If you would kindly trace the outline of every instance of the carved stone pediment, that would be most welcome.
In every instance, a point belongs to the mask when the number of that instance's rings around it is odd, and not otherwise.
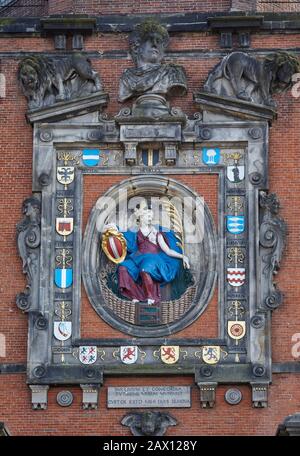
[[[277,116],[275,108],[261,105],[235,98],[230,98],[226,96],[221,96],[213,93],[203,92],[200,91],[194,94],[194,100],[200,107],[204,114],[203,118],[205,120],[213,114],[219,118],[224,118],[240,120],[246,120],[267,121],[271,123]]]

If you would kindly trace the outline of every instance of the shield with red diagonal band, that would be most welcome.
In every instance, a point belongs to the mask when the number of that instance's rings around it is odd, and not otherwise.
[[[230,285],[236,287],[242,286],[245,282],[245,278],[246,276],[245,272],[245,268],[227,268],[227,280]]]
[[[109,228],[103,233],[102,240],[102,248],[109,260],[117,264],[122,262],[126,258],[127,248],[126,241],[122,233],[118,232],[115,228]]]

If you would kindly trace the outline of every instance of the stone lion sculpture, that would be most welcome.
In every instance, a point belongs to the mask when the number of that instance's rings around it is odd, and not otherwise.
[[[291,53],[285,52],[279,52],[267,57],[263,60],[259,60],[243,52],[232,52],[227,56],[213,69],[204,85],[205,92],[215,93],[222,96],[232,97],[247,101],[272,107],[276,106],[275,102],[272,98],[272,94],[283,92],[289,89],[292,85],[292,75],[300,71],[299,59]]]
[[[75,98],[80,96],[89,95],[94,92],[102,91],[102,84],[98,73],[92,69],[90,60],[80,54],[73,54],[72,56],[55,58],[56,57],[34,56],[26,57],[20,62],[18,70],[18,79],[24,94],[28,100],[28,105],[29,109],[36,109],[54,104],[56,102]]]
[[[164,435],[168,427],[177,425],[177,420],[167,413],[163,412],[155,411],[147,411],[143,412],[133,412],[128,414],[122,419],[121,424],[130,427],[131,432],[135,436],[160,436]]]

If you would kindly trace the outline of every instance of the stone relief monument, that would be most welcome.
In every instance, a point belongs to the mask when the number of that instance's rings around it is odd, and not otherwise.
[[[274,94],[290,88],[293,73],[300,70],[297,58],[289,53],[270,54],[262,60],[241,52],[233,52],[223,59],[208,76],[204,89],[193,96],[198,109],[191,117],[169,105],[169,98],[187,93],[187,81],[183,66],[162,62],[169,38],[166,28],[152,19],[135,27],[130,37],[130,51],[136,67],[126,69],[120,80],[119,102],[133,101],[133,106],[125,107],[111,118],[101,112],[107,101],[99,76],[85,56],[75,54],[69,57],[28,56],[20,62],[18,77],[28,104],[27,118],[34,127],[32,197],[24,201],[24,218],[18,226],[18,246],[28,284],[26,291],[17,296],[18,308],[29,313],[29,344],[27,381],[31,388],[33,409],[46,409],[48,385],[79,384],[83,392],[83,409],[95,409],[98,405],[98,395],[105,375],[167,375],[194,375],[203,409],[215,406],[217,384],[251,384],[253,407],[266,407],[268,386],[271,382],[270,313],[281,304],[282,296],[273,279],[279,268],[287,232],[286,224],[278,215],[279,204],[275,195],[268,192],[268,126],[276,117]],[[161,435],[177,421],[162,412],[129,413],[122,421],[136,435]],[[95,311],[95,327],[107,324],[121,333],[116,337],[105,337],[100,333],[86,338],[81,334],[82,294]],[[215,306],[213,326],[218,329],[209,338],[202,335],[201,317],[210,306]],[[91,175],[101,190],[85,193]],[[182,330],[188,326],[192,338],[182,337]],[[109,188],[110,176],[118,176],[117,183]],[[183,209],[173,201],[185,202]],[[189,227],[193,227],[193,241]]]

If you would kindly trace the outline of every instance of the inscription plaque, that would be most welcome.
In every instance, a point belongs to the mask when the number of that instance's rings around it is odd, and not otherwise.
[[[141,408],[166,407],[182,408],[191,407],[191,388],[188,386],[147,386],[143,387],[108,387],[107,404],[107,408]]]

